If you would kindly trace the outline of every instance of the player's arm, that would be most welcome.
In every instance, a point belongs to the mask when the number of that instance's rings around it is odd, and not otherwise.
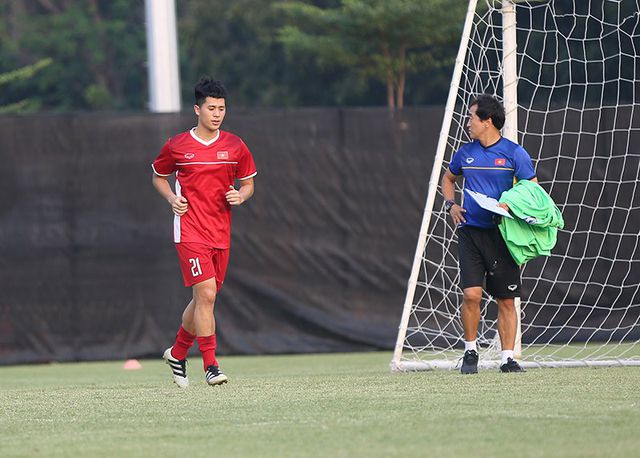
[[[441,181],[441,188],[445,202],[449,202],[449,213],[455,225],[467,222],[466,221],[463,214],[467,211],[459,205],[455,203],[455,186],[458,176],[453,174],[449,169],[447,169]]]
[[[254,193],[254,179],[252,178],[254,177],[240,180],[240,188],[236,189],[230,185],[229,189],[230,190],[226,192],[225,196],[228,203],[233,206],[237,206],[240,205],[249,199]]]
[[[157,191],[170,205],[174,214],[180,216],[187,212],[188,206],[186,198],[182,196],[178,196],[173,192],[166,176],[161,176],[153,172],[152,180],[152,184]]]
[[[532,182],[537,183],[539,182],[535,174],[535,170],[530,156],[521,146],[516,152],[516,180],[522,179],[522,175],[531,177],[531,178],[525,178]],[[506,211],[510,211],[509,206],[505,203],[499,203],[498,206],[506,210]]]

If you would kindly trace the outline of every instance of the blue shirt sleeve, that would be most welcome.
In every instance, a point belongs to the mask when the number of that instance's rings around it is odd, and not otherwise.
[[[460,150],[459,150],[454,153],[450,163],[449,166],[449,170],[455,175],[460,175],[461,171]]]
[[[530,156],[524,148],[519,146],[514,150],[515,169],[514,174],[517,180],[529,180],[535,177],[536,173]]]

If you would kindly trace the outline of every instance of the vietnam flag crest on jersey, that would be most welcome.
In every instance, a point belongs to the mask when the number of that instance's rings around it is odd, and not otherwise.
[[[506,164],[506,159],[502,158],[497,158],[496,160],[495,158],[494,165],[497,166],[505,166]]]

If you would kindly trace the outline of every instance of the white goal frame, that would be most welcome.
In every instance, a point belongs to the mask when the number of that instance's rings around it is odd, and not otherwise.
[[[471,33],[479,0],[470,0],[465,18],[461,40],[456,59],[432,171],[430,177],[427,197],[410,276],[408,282],[394,353],[390,366],[392,371],[408,371],[441,369],[446,370],[455,369],[459,363],[457,359],[408,358],[404,358],[409,321],[416,308],[414,302],[419,278],[423,265],[435,203],[439,194],[439,183],[447,150],[461,78],[464,68]],[[516,33],[516,5],[519,0],[502,0],[502,78],[503,90],[502,97],[506,114],[506,122],[502,132],[503,136],[518,143],[518,71]],[[640,357],[619,358],[604,358],[587,359],[569,357],[564,359],[550,360],[543,358],[521,361],[521,365],[526,368],[541,367],[591,367],[628,365],[633,366],[640,366]],[[516,304],[518,319],[515,353],[520,357],[521,349],[521,321],[520,299],[516,298]],[[481,359],[479,365],[480,369],[498,368],[499,360]],[[492,351],[494,356],[499,348],[499,341],[496,330]],[[454,293],[456,284],[446,291]]]

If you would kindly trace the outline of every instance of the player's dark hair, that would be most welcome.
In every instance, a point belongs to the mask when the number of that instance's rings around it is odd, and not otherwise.
[[[194,87],[195,99],[198,106],[202,106],[202,105],[207,97],[222,99],[227,99],[227,93],[226,89],[221,81],[215,80],[208,76],[202,76]]]
[[[497,100],[494,96],[487,94],[478,95],[470,104],[469,106],[477,105],[476,114],[480,120],[486,120],[490,118],[492,121],[494,126],[499,130],[504,126],[505,120],[505,109],[501,102]]]

